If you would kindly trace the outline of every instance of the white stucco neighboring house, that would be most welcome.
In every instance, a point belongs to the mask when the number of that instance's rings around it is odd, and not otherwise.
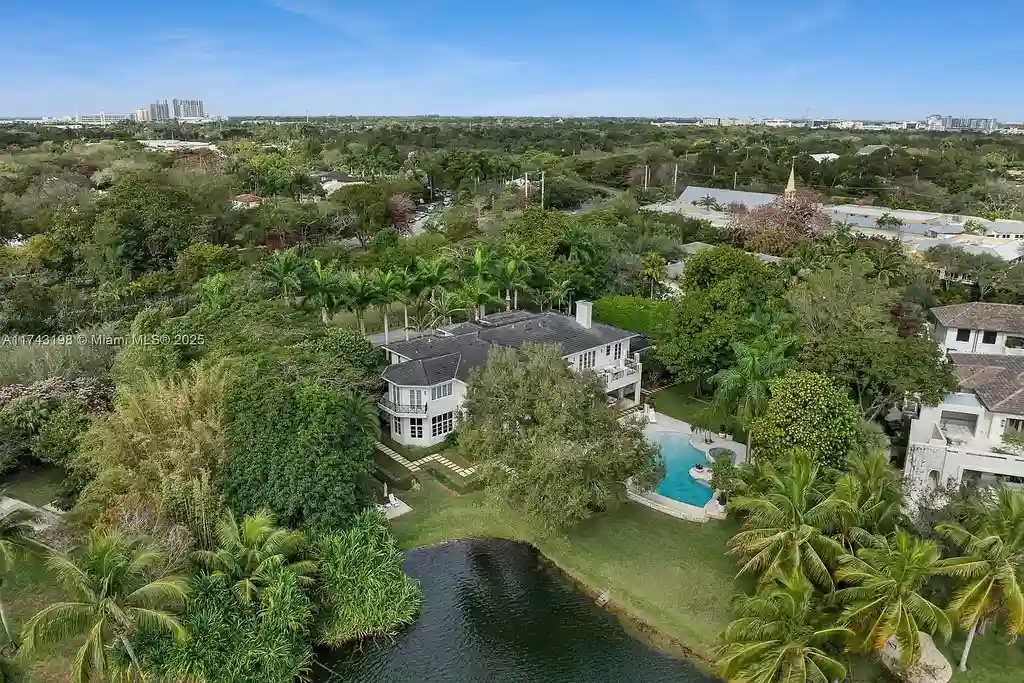
[[[948,394],[938,406],[921,406],[911,425],[905,473],[914,498],[937,487],[956,486],[971,478],[985,484],[1006,483],[1013,486],[1024,483],[1024,450],[1006,441],[1006,435],[1024,437],[1024,306],[975,302],[934,308],[930,311],[935,320],[934,338],[951,363],[960,385],[958,391]]]
[[[575,318],[555,312],[536,313],[514,310],[488,315],[476,321],[452,325],[415,339],[391,342],[383,345],[389,364],[383,373],[386,389],[378,404],[386,417],[390,437],[400,445],[428,447],[440,443],[454,431],[466,393],[470,370],[484,364],[489,351],[496,347],[518,348],[527,343],[552,343],[560,346],[570,367],[579,370],[592,370],[603,378],[608,393],[639,403],[642,366],[639,351],[631,353],[631,342],[638,348],[644,340],[636,333],[592,321],[592,302],[577,301]]]
[[[341,188],[353,185],[360,185],[368,183],[365,179],[357,178],[343,172],[320,172],[315,175],[326,195],[329,196]]]

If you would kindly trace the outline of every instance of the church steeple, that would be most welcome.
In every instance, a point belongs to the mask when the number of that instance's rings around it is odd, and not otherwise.
[[[791,170],[785,192],[785,197],[788,199],[794,197],[796,192],[795,169],[795,158],[794,156],[791,166]]]

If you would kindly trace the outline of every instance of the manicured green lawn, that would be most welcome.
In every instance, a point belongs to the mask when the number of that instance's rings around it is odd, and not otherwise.
[[[615,511],[584,522],[563,537],[538,537],[534,529],[516,514],[485,502],[482,491],[458,496],[431,479],[424,477],[422,490],[405,492],[402,497],[414,510],[391,524],[402,546],[412,548],[460,539],[494,537],[530,542],[561,569],[597,592],[609,589],[615,607],[639,618],[706,663],[712,658],[711,649],[729,617],[729,602],[734,593],[735,562],[725,555],[725,544],[737,528],[731,521],[696,524],[674,519],[632,502]],[[1009,645],[996,633],[975,639],[967,672],[954,674],[952,683],[1020,683],[1024,677],[1024,643]],[[876,683],[881,680],[878,664],[862,659],[856,662],[854,679],[859,683]],[[955,670],[964,640],[960,633],[943,649]],[[745,579],[739,587],[750,589]]]
[[[963,633],[956,633],[949,645],[939,645],[955,669],[952,683],[1018,683],[1024,679],[1024,642],[1009,644],[1002,634],[990,630],[986,635],[976,637],[972,645],[967,664],[967,671],[960,673],[957,669],[965,638]]]
[[[650,400],[655,409],[659,412],[691,424],[703,422],[698,415],[708,407],[709,402],[707,397],[697,397],[692,386],[681,384],[659,390],[651,394]],[[725,421],[728,429],[736,441],[745,442],[747,436],[746,431],[737,420],[730,418]]]
[[[422,489],[402,495],[415,511],[391,523],[396,535],[404,547],[416,547],[465,538],[499,537],[530,542],[563,570],[596,591],[610,590],[614,605],[638,617],[705,660],[710,659],[710,651],[719,632],[727,622],[729,601],[733,593],[734,562],[723,553],[726,540],[736,531],[731,522],[713,522],[703,525],[677,520],[633,503],[580,524],[564,537],[540,537],[520,516],[486,503],[481,492],[457,496],[435,482],[424,479]]]
[[[0,478],[0,489],[5,489],[7,495],[40,507],[53,501],[59,491],[65,475],[59,468],[51,467],[40,467],[38,468],[21,470]]]

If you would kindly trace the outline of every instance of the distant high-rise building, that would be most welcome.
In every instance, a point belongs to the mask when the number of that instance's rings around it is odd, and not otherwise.
[[[931,130],[950,131],[992,132],[999,129],[999,122],[994,118],[964,117],[947,116],[936,114],[932,114],[926,120],[927,127]]]
[[[150,110],[146,108],[142,108],[135,111],[134,116],[135,122],[144,122],[152,120]]]
[[[101,112],[97,114],[76,115],[75,122],[78,123],[92,125],[111,125],[126,120],[131,120],[132,116],[127,114],[112,114]]]
[[[150,117],[152,121],[165,121],[171,118],[170,108],[166,99],[162,102],[158,101],[151,104],[149,108],[150,110]]]
[[[184,100],[174,99],[172,103],[173,105],[173,116],[175,119],[184,118],[205,118],[204,103],[200,100]]]

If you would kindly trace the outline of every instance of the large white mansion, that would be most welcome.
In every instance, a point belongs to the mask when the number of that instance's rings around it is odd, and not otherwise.
[[[904,474],[914,492],[921,493],[938,486],[957,485],[970,478],[989,484],[1001,482],[1016,484],[1024,482],[1024,450],[1011,443],[1017,435],[1024,437],[1024,306],[977,302],[933,308],[935,339],[946,354],[960,383],[960,390],[950,394],[937,406],[922,406],[917,417],[912,422]]]
[[[490,348],[497,347],[518,348],[527,343],[552,343],[560,346],[569,365],[578,370],[593,370],[604,379],[607,392],[623,399],[628,391],[633,401],[639,403],[642,366],[639,359],[639,349],[647,343],[638,334],[592,321],[592,302],[578,301],[575,318],[554,312],[538,313],[515,310],[492,314],[475,321],[447,326],[427,336],[383,344],[389,364],[383,373],[387,389],[379,404],[386,416],[391,438],[402,445],[427,447],[441,442],[454,430],[466,392],[466,383],[471,370],[485,362]]]

